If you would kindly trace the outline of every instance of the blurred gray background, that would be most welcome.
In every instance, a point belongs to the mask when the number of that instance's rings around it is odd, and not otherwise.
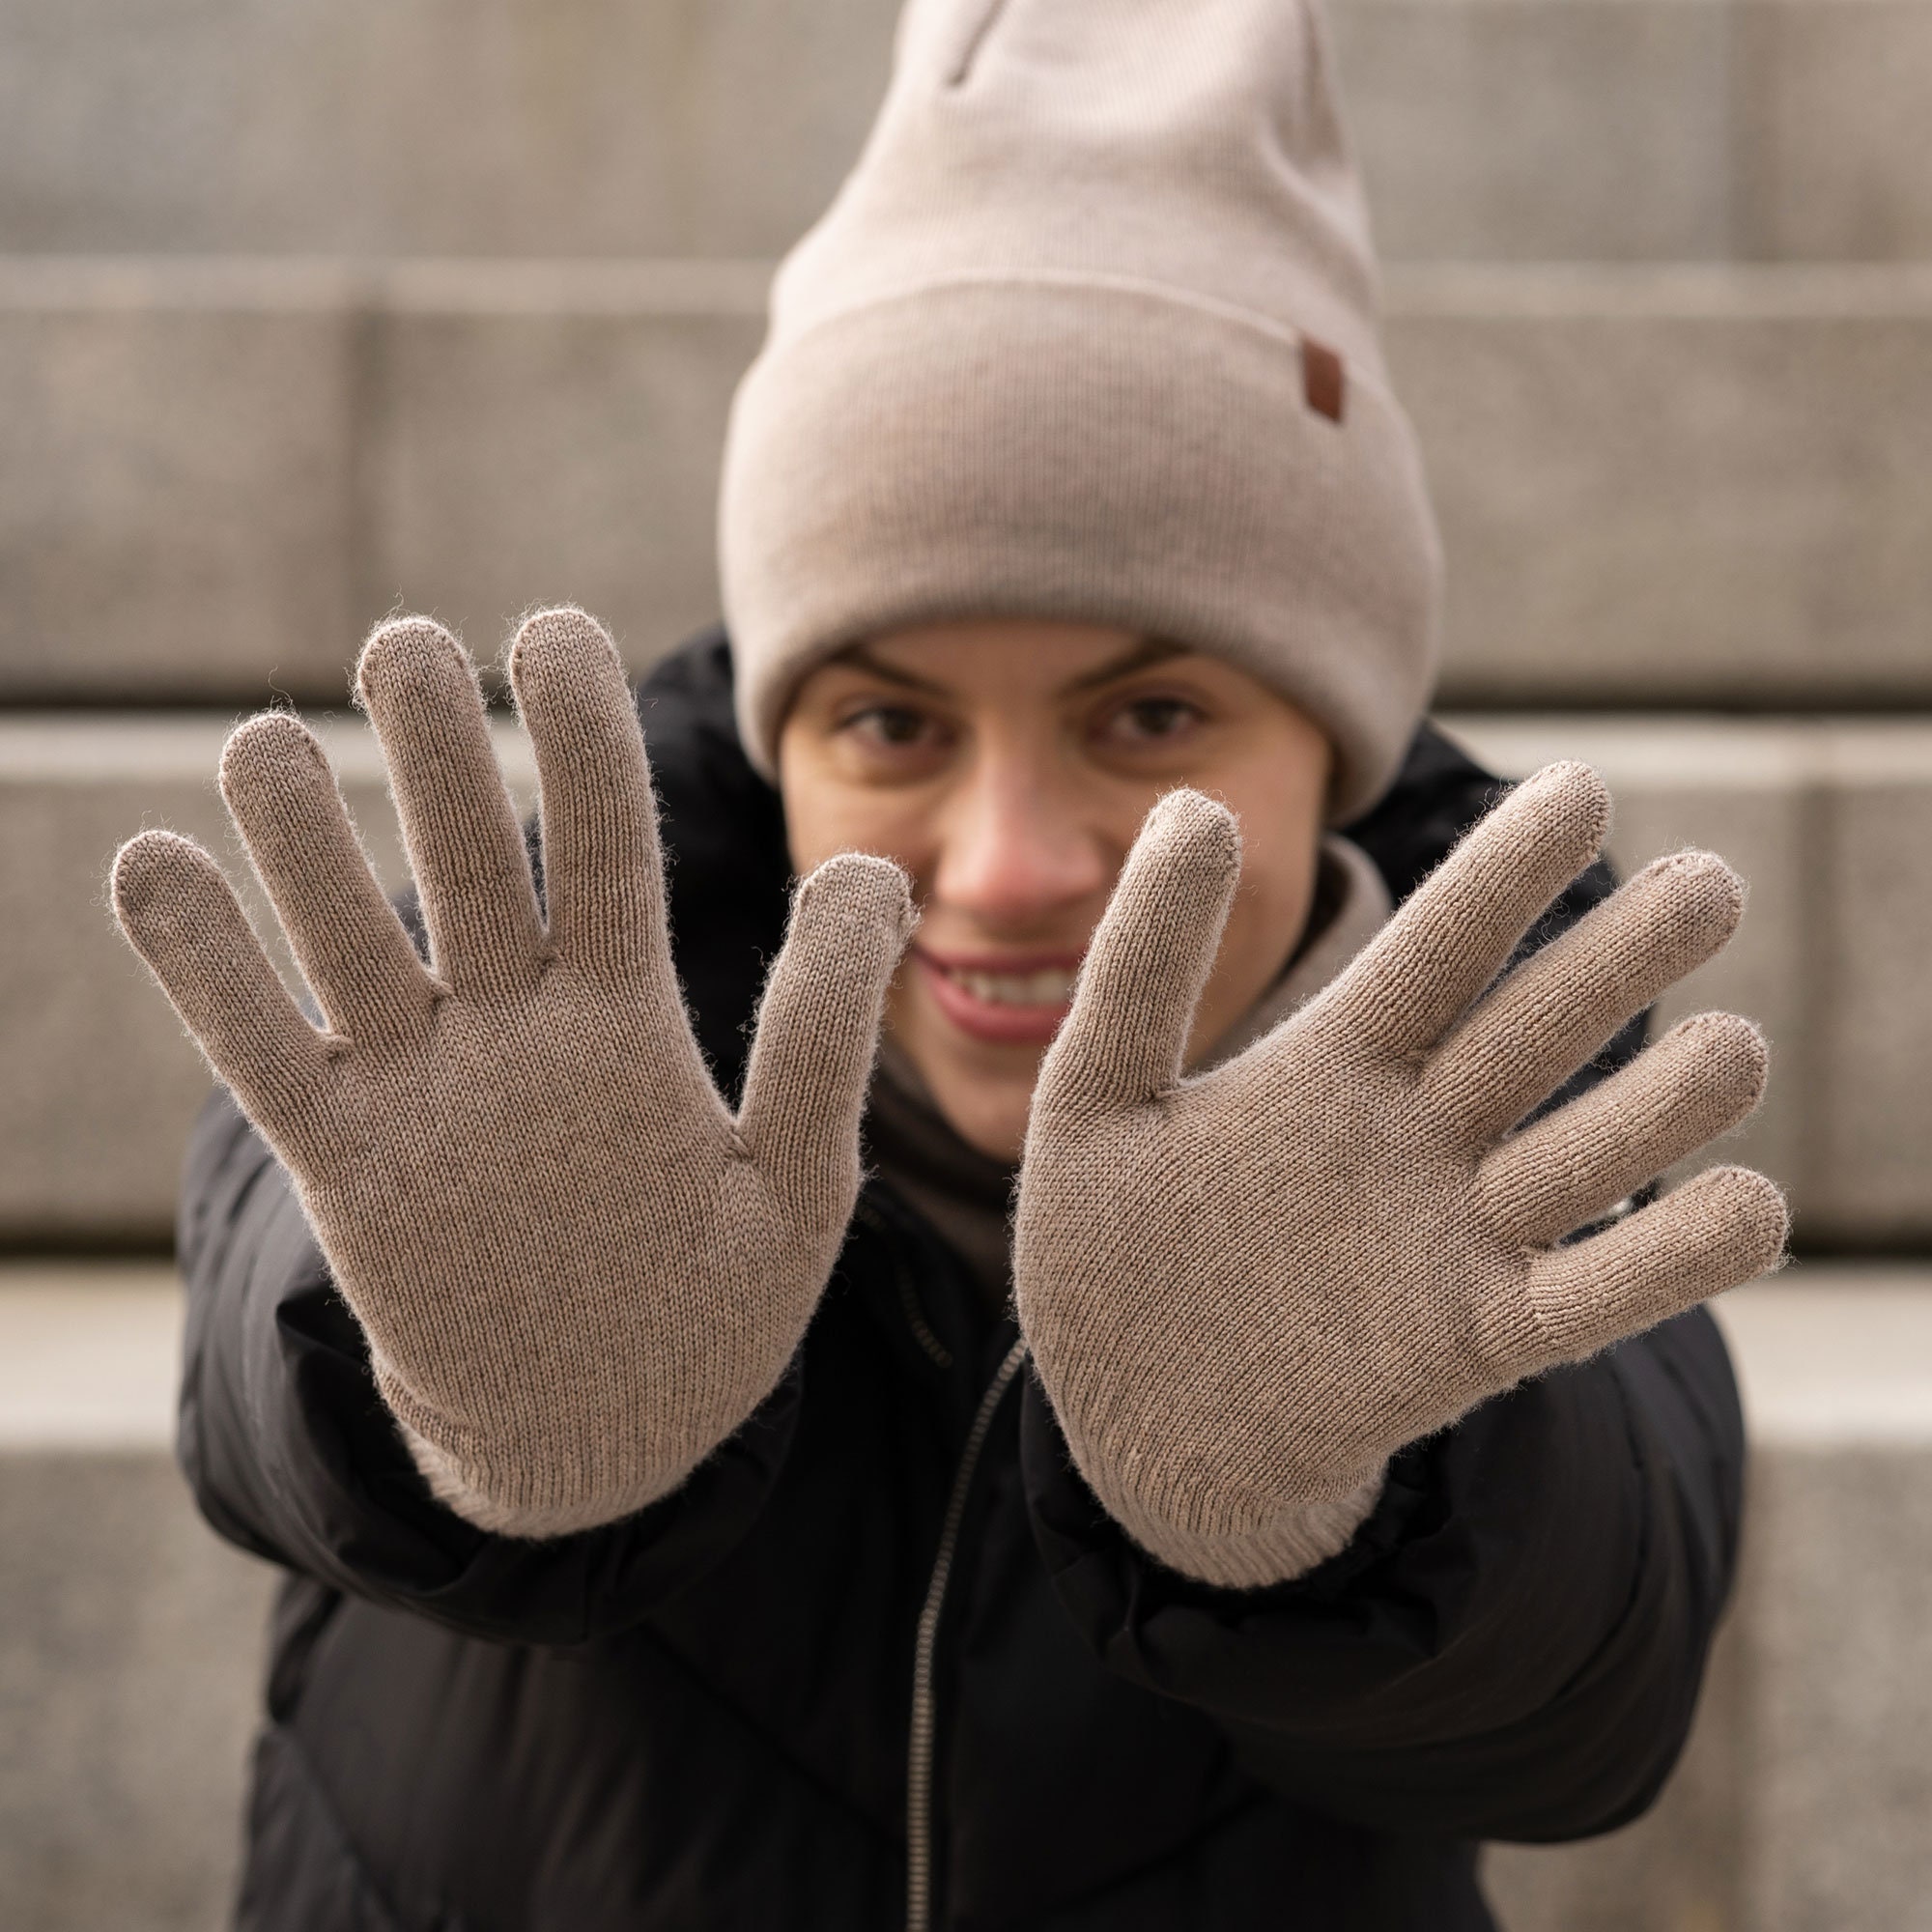
[[[884,83],[893,0],[5,0],[0,21],[0,1924],[69,1932],[213,1932],[226,1911],[268,1579],[197,1524],[165,1454],[178,1312],[166,1257],[178,1157],[206,1075],[105,917],[101,880],[114,844],[143,824],[174,825],[238,861],[211,779],[227,724],[278,696],[320,716],[392,878],[398,863],[373,753],[344,706],[347,669],[366,627],[398,605],[436,611],[488,657],[530,603],[573,598],[602,614],[639,668],[717,613],[711,520],[725,403],[759,338],[770,265],[822,208],[856,152]],[[1776,1054],[1772,1103],[1736,1147],[1791,1189],[1804,1261],[1726,1303],[1759,1443],[1744,1585],[1686,1767],[1652,1819],[1591,1847],[1497,1853],[1492,1878],[1512,1932],[1902,1932],[1932,1920],[1932,0],[1335,0],[1330,17],[1385,259],[1390,356],[1422,437],[1449,549],[1445,721],[1503,772],[1581,754],[1611,780],[1625,864],[1688,841],[1717,845],[1752,879],[1746,931],[1674,1004],[1734,1004],[1768,1024]]]

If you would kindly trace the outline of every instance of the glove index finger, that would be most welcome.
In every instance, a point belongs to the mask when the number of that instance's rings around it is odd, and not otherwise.
[[[1488,988],[1541,913],[1598,857],[1610,821],[1610,795],[1597,772],[1577,761],[1548,765],[1517,787],[1472,829],[1374,941],[1338,987],[1338,1010],[1390,1054],[1425,1053]]]
[[[464,997],[496,1000],[525,993],[539,973],[543,936],[533,880],[518,819],[497,761],[474,668],[459,640],[430,618],[409,617],[385,622],[372,634],[357,664],[355,688],[379,738],[429,933],[435,972]]]
[[[758,1011],[737,1131],[751,1154],[766,1166],[782,1199],[807,1220],[841,1226],[850,1211],[859,1175],[859,1124],[877,1044],[885,998],[916,919],[905,874],[888,859],[847,852],[823,862],[796,890],[786,940],[771,971]]]
[[[298,1109],[327,1064],[327,1046],[292,1000],[257,939],[234,893],[213,860],[192,841],[170,833],[151,830],[126,843],[115,858],[111,883],[113,911],[124,932],[154,974],[216,1073],[259,1124],[270,1129]]]
[[[1149,813],[1087,951],[1070,1010],[1043,1063],[1035,1107],[1036,1119],[1063,1105],[1117,1106],[1148,1101],[1178,1083],[1198,1001],[1216,958],[1240,869],[1240,837],[1234,813],[1198,791],[1181,788],[1164,795]]]
[[[609,978],[664,991],[674,988],[656,808],[639,716],[622,664],[608,632],[583,611],[567,607],[538,611],[523,623],[509,655],[510,679],[535,753],[540,781],[545,887],[550,939],[563,955]]]

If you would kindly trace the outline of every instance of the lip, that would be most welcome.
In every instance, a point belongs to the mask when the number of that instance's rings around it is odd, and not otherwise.
[[[942,1014],[968,1037],[986,1043],[1043,1046],[1053,1039],[1069,1009],[1070,1000],[1037,1006],[1019,1006],[984,1000],[951,976],[957,972],[1022,974],[1052,970],[1076,971],[1082,955],[1065,952],[997,955],[934,952],[915,945],[911,953]]]

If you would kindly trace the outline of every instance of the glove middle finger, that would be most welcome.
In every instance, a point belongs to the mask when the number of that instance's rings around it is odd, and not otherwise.
[[[668,1019],[681,1014],[664,905],[664,879],[654,799],[640,726],[622,666],[608,634],[585,612],[567,608],[536,613],[522,626],[510,655],[510,676],[535,755],[539,772],[546,901],[551,943],[564,957],[616,980],[658,993]]]
[[[379,734],[420,897],[436,972],[462,996],[504,998],[527,984],[536,970],[543,936],[531,871],[516,814],[495,758],[474,670],[458,641],[439,625],[418,616],[384,625],[370,639],[357,668],[357,692]]]
[[[1630,1020],[1668,987],[1723,948],[1735,930],[1743,910],[1743,882],[1714,854],[1688,851],[1659,860],[1641,871],[1573,928],[1500,981],[1440,1045],[1424,1074],[1424,1092],[1443,1120],[1474,1145],[1486,1144],[1521,1120]]]

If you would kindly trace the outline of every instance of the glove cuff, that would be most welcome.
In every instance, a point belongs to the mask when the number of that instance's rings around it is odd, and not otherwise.
[[[539,1488],[556,1491],[556,1484],[540,1485],[526,1477],[505,1481],[501,1471],[494,1468],[487,1474],[471,1469],[397,1417],[397,1427],[415,1465],[438,1500],[468,1523],[494,1534],[529,1540],[554,1539],[592,1529],[634,1514],[657,1498],[656,1494],[606,1495],[567,1499],[560,1495],[538,1495]]]
[[[472,1436],[463,1451],[442,1445],[426,1433],[440,1422],[378,1362],[377,1383],[410,1456],[437,1500],[471,1525],[494,1534],[529,1540],[554,1539],[593,1529],[634,1514],[676,1489],[689,1473],[689,1466],[664,1473],[622,1475],[594,1454],[534,1456],[477,1443]]]
[[[1137,1503],[1111,1485],[1091,1483],[1100,1503],[1136,1545],[1164,1565],[1198,1581],[1229,1589],[1261,1589],[1303,1576],[1345,1548],[1380,1498],[1387,1476],[1383,1462],[1362,1483],[1340,1497],[1289,1504],[1267,1523],[1251,1531],[1182,1527]]]

